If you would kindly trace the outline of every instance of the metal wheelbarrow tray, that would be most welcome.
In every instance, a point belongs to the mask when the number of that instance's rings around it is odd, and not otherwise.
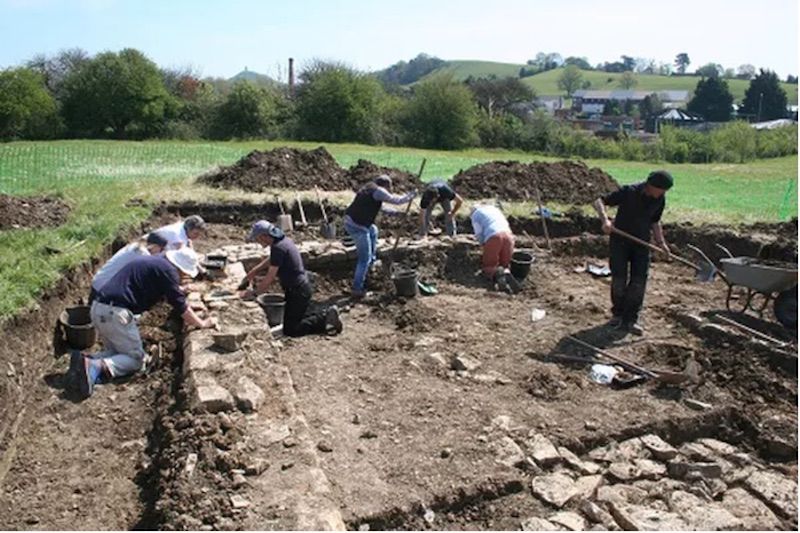
[[[798,270],[794,264],[769,260],[762,260],[750,257],[729,257],[720,260],[728,286],[726,301],[726,308],[730,310],[734,286],[740,286],[746,289],[745,300],[740,312],[744,312],[750,309],[762,316],[768,304],[777,296],[776,307],[776,314],[781,322],[785,324],[791,318],[781,316],[787,313],[778,309],[784,306],[784,299],[788,302],[791,298],[796,308],[796,294],[787,294],[797,286]],[[760,307],[753,307],[753,299],[758,294],[762,295],[765,299]]]

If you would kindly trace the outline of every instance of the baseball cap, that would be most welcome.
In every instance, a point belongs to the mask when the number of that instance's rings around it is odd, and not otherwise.
[[[246,239],[248,242],[252,242],[260,235],[268,235],[275,239],[282,239],[285,235],[281,229],[273,224],[265,220],[260,220],[254,223]]]

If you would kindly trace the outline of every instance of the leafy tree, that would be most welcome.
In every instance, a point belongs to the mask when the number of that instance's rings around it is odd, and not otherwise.
[[[721,76],[725,79],[735,79],[736,75],[735,70],[732,68],[726,68]]]
[[[88,61],[69,75],[64,82],[63,115],[70,133],[75,136],[103,137],[109,133],[118,138],[128,137],[132,135],[147,136],[157,132],[175,104],[165,88],[159,71],[155,64],[136,49],[124,49],[118,53],[105,52]]]
[[[621,57],[624,71],[633,71],[636,66],[636,59],[630,56],[622,55]]]
[[[592,70],[592,67],[588,61],[585,57],[581,57],[569,56],[564,61],[564,65],[574,65],[582,70]]]
[[[379,81],[375,78],[340,64],[317,62],[301,74],[300,78],[303,82],[298,88],[296,111],[300,137],[307,139],[334,142],[357,142],[370,143],[375,142],[381,118],[380,114],[381,104],[386,95]]]
[[[583,75],[580,69],[575,65],[568,65],[563,70],[558,79],[557,84],[558,88],[566,92],[567,97],[571,97],[573,93],[581,87],[583,80]]]
[[[640,116],[645,118],[660,113],[663,109],[663,105],[656,93],[645,96],[645,97],[639,104],[639,108]]]
[[[698,82],[694,92],[694,96],[686,108],[691,112],[702,115],[706,120],[718,122],[724,122],[730,120],[731,116],[731,109],[733,102],[733,97],[730,92],[726,81],[716,77],[701,78]]]
[[[787,96],[779,82],[778,76],[772,71],[761,69],[759,73],[751,82],[745,93],[745,97],[740,111],[742,114],[755,116],[757,120],[771,120],[786,117]]]
[[[473,145],[477,140],[476,130],[477,110],[470,91],[462,84],[457,82],[450,76],[442,75],[423,82],[414,87],[414,93],[409,102],[404,122],[409,135],[410,143],[421,147],[448,149],[457,149]]]
[[[709,63],[702,66],[696,70],[696,75],[709,78],[713,77],[717,78],[721,77],[723,72],[723,68],[721,65],[713,63]]]
[[[788,74],[786,79],[786,83],[793,84],[797,84],[798,82],[798,77],[790,74]]]
[[[504,111],[510,104],[523,101],[531,101],[535,97],[533,90],[528,86],[521,82],[519,78],[510,77],[498,78],[493,75],[487,78],[468,78],[465,82],[474,95],[479,106],[484,109],[490,118],[494,116],[497,111]]]
[[[687,53],[683,52],[676,55],[674,62],[679,74],[685,74],[687,69],[691,62],[689,57]]]
[[[623,114],[623,107],[619,100],[609,100],[604,104],[603,113],[604,116],[619,116]]]
[[[379,79],[386,84],[393,84],[406,85],[417,81],[431,72],[445,65],[447,62],[439,58],[421,53],[408,62],[402,61],[398,62],[377,74]]]
[[[638,78],[630,71],[625,71],[619,79],[618,83],[621,88],[628,90],[634,88],[638,83]]]
[[[753,65],[749,64],[741,64],[737,69],[736,74],[736,78],[740,79],[751,80],[756,74],[756,69]]]
[[[42,75],[28,68],[18,68],[0,71],[0,139],[6,140],[15,139],[25,139],[48,138],[54,136],[58,127],[58,119],[56,102],[45,86],[44,79]]]
[[[235,83],[230,93],[218,108],[213,132],[215,137],[222,138],[249,138],[269,136],[273,129],[277,112],[277,95],[265,88],[243,80]]]
[[[45,84],[49,91],[59,100],[63,97],[63,86],[64,82],[69,75],[87,63],[90,59],[88,52],[79,48],[68,49],[62,50],[54,56],[49,57],[44,54],[38,54],[26,63],[27,67],[38,72],[43,76]]]
[[[559,53],[549,53],[539,52],[534,59],[527,61],[527,64],[532,67],[538,72],[548,71],[557,68],[564,63],[564,62]]]

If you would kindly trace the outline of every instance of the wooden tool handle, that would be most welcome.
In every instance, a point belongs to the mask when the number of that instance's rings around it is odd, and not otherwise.
[[[657,378],[657,375],[653,372],[630,362],[611,353],[596,347],[572,336],[567,336],[566,338],[596,352],[613,361],[629,367],[633,370],[651,378]]]
[[[296,198],[296,200],[298,204],[299,211],[301,216],[301,220],[304,226],[307,225],[307,220],[305,214],[304,209],[302,205],[301,198],[299,193],[297,193]]]
[[[534,189],[541,219],[543,226],[543,231],[547,242],[548,250],[552,250],[551,242],[545,216],[538,187],[537,185]]]
[[[318,187],[315,187],[316,196],[322,212],[323,217],[325,224],[328,224],[328,219],[325,208],[320,195]]]
[[[612,232],[657,252],[666,253],[663,249],[630,234],[612,225]],[[701,270],[699,266],[692,262],[674,254],[670,254],[670,256],[685,265],[693,268],[698,271]]]

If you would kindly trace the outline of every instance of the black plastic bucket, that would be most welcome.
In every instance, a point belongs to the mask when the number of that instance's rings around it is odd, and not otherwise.
[[[532,252],[524,250],[517,250],[512,255],[510,270],[511,274],[519,281],[523,281],[529,273],[534,260],[534,256]]]
[[[96,341],[96,331],[91,322],[90,307],[86,306],[77,306],[65,309],[59,317],[59,321],[66,335],[66,340],[69,347],[73,349],[82,350],[87,349],[94,345]]]
[[[285,296],[278,294],[263,294],[257,297],[257,301],[264,311],[266,315],[267,321],[270,327],[274,327],[283,323],[285,304]]]
[[[417,295],[418,285],[418,274],[416,270],[410,269],[397,271],[392,277],[397,295],[407,297],[414,297]]]

